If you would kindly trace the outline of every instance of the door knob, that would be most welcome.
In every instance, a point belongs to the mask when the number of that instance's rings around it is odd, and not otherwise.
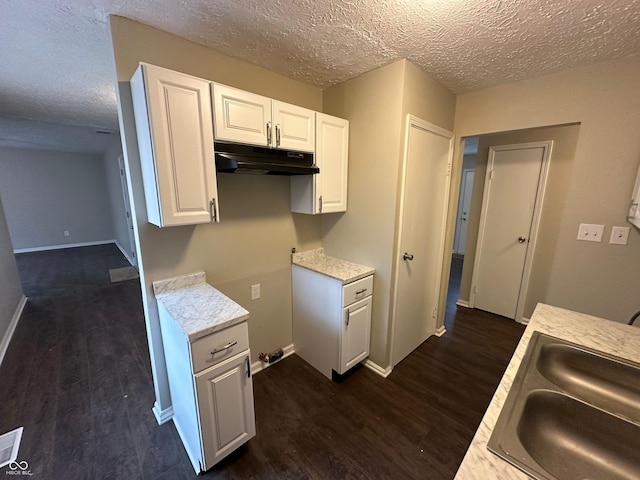
[[[521,237],[518,237],[518,242],[520,243],[524,243],[526,240],[527,239],[523,236],[519,236]]]
[[[409,260],[409,261],[413,260],[414,256],[415,255],[411,254],[405,252],[403,255],[403,260]]]

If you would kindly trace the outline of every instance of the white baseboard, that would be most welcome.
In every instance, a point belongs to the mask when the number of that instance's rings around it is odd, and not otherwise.
[[[519,323],[523,325],[528,325],[530,321],[530,319],[525,317],[523,317],[519,320],[517,320],[517,323]]]
[[[4,335],[0,341],[0,365],[1,365],[7,350],[10,342],[18,323],[22,313],[27,301],[27,297],[23,295],[18,304],[15,310],[11,320],[6,331]]]
[[[384,378],[387,378],[391,373],[393,369],[392,365],[385,368],[384,368],[380,366],[368,359],[362,364],[367,368],[368,368]]]
[[[153,405],[152,411],[158,423],[158,425],[162,425],[167,422],[173,418],[173,407],[171,406],[163,410],[161,410],[159,405],[157,401]]]
[[[259,360],[252,363],[251,367],[251,371],[254,375],[266,369],[277,362],[270,363],[266,363]],[[283,350],[283,357],[277,361],[279,361],[295,353],[294,347],[293,343],[281,349]]]
[[[446,332],[446,329],[444,325],[443,325],[436,329],[436,330],[434,334],[438,337],[442,337]]]
[[[469,305],[468,301],[460,299],[459,298],[455,305],[466,308],[470,308]]]
[[[14,254],[23,253],[29,253],[43,251],[63,249],[70,248],[90,246],[105,245],[105,244],[116,243],[114,239],[108,240],[91,242],[87,242],[68,244],[48,246],[17,249],[12,250]]]

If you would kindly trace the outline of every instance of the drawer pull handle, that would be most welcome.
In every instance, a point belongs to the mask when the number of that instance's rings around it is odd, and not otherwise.
[[[213,355],[222,351],[228,350],[237,344],[237,341],[232,341],[223,347],[219,348],[215,348],[211,351],[211,355]]]
[[[356,295],[360,295],[366,292],[367,290],[367,288],[365,288],[355,292]]]

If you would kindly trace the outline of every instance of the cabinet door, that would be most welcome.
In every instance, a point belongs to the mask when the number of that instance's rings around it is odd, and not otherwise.
[[[339,363],[339,373],[342,374],[361,361],[369,356],[372,295],[345,308],[344,307],[341,341],[341,357]]]
[[[349,124],[347,120],[316,112],[316,138],[315,161],[321,172],[315,175],[295,176],[291,178],[291,212],[310,214],[341,212],[346,211],[347,205],[348,157]]]
[[[211,101],[208,81],[144,63],[131,82],[145,192],[149,221],[159,226],[164,226],[206,223],[218,220],[216,173],[214,159]]]
[[[275,148],[288,149],[292,150],[314,152],[315,148],[315,112],[305,108],[274,100],[272,102],[272,116],[274,128],[271,146]]]
[[[263,146],[268,146],[268,137],[272,134],[267,130],[271,122],[271,100],[266,97],[218,84],[212,84],[215,116],[214,127],[214,135],[216,140],[228,141]]]
[[[195,375],[202,441],[204,453],[205,469],[209,469],[216,463],[255,435],[255,424],[252,382],[250,371],[250,353],[247,351]]]
[[[349,121],[321,113],[317,113],[316,162],[321,172],[316,176],[319,213],[344,212],[347,208],[348,152],[349,132]]]

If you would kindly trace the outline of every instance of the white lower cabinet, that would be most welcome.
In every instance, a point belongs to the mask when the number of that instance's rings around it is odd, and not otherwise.
[[[195,375],[199,414],[201,425],[209,425],[215,428],[202,428],[202,441],[205,454],[205,469],[209,469],[216,463],[255,435],[255,430],[253,396],[250,369],[250,355],[247,351]]]
[[[345,285],[342,281],[297,265],[292,265],[293,335],[295,353],[331,380],[333,371],[342,374],[369,356],[373,281],[373,274]]]
[[[200,473],[209,469],[256,434],[247,322],[238,323],[190,342],[162,304],[158,303],[173,412],[172,418],[196,473]]]

